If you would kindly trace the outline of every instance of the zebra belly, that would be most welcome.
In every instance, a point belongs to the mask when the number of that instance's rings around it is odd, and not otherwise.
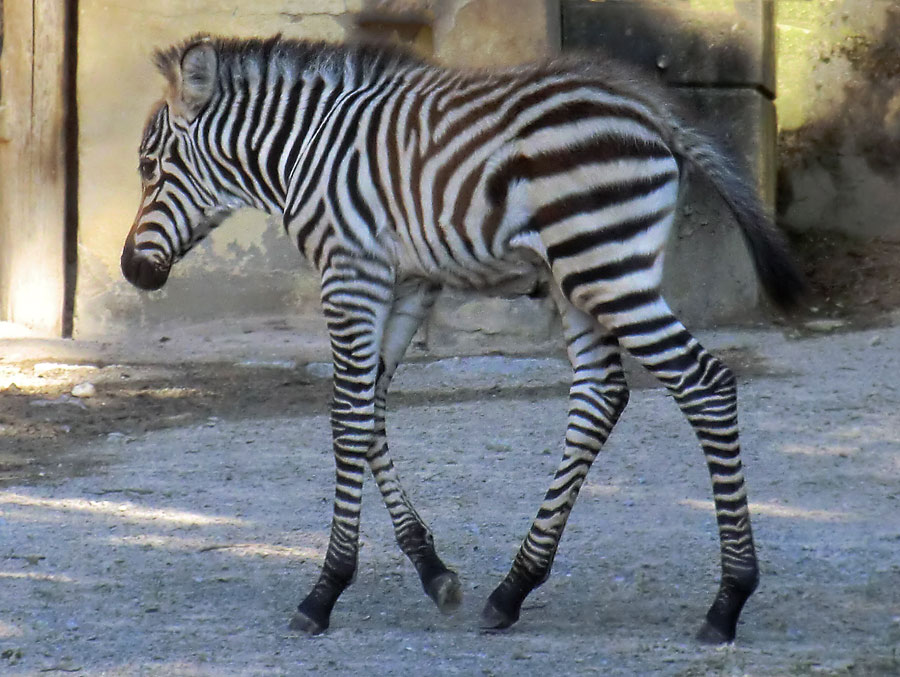
[[[436,268],[426,271],[419,268],[414,270],[400,269],[400,277],[414,276],[428,279],[446,287],[477,292],[490,296],[513,297],[535,293],[549,276],[549,272],[541,261],[513,260],[500,259],[477,271],[468,271],[465,275],[449,269]]]
[[[511,270],[506,274],[487,279],[480,285],[470,285],[462,288],[473,290],[488,296],[496,296],[508,298],[525,295],[534,295],[538,293],[548,277],[548,273],[545,268],[534,265],[521,269]],[[447,286],[456,286],[451,284]]]
[[[528,245],[509,247],[502,255],[467,260],[464,265],[446,253],[438,261],[426,260],[409,246],[405,246],[397,232],[391,232],[382,236],[382,241],[392,252],[398,279],[415,278],[427,279],[445,287],[478,292],[490,296],[512,297],[535,293],[550,275],[544,258]]]

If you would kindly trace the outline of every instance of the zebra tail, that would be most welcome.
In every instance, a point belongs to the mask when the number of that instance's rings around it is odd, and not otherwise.
[[[797,308],[806,290],[806,283],[794,261],[785,235],[775,224],[751,186],[734,171],[725,158],[695,131],[677,127],[672,149],[708,180],[733,213],[741,229],[759,279],[769,299],[782,310]]]

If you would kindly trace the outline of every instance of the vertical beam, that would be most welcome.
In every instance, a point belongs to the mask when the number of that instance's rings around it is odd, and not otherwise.
[[[64,0],[66,8],[65,29],[63,90],[65,121],[64,157],[66,182],[65,189],[65,203],[64,226],[65,233],[64,292],[62,314],[62,336],[70,339],[74,332],[75,297],[78,267],[78,242],[79,164],[78,143],[79,139],[77,93],[77,72],[78,0]]]
[[[0,95],[0,183],[0,318],[22,324],[44,335],[60,335],[62,328],[65,280],[66,150],[65,54],[66,14],[68,3],[57,0],[18,0],[4,3],[4,47],[0,62],[3,89]]]

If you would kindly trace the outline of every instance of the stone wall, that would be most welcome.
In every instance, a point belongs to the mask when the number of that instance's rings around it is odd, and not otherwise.
[[[856,237],[880,237],[900,241],[900,133],[900,4],[894,0],[809,0],[805,2],[777,2],[778,57],[779,167],[778,211],[781,222],[793,229],[838,231]]]

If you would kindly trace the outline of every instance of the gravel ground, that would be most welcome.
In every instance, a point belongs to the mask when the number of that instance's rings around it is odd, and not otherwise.
[[[661,389],[640,387],[592,471],[570,521],[550,580],[528,599],[518,625],[497,635],[477,631],[482,602],[504,574],[530,522],[559,457],[565,418],[566,364],[558,359],[471,358],[407,365],[399,372],[389,420],[393,454],[412,499],[434,532],[439,552],[462,576],[465,600],[457,614],[442,617],[422,592],[414,571],[394,543],[388,516],[371,481],[365,491],[359,576],[338,602],[329,632],[313,639],[286,631],[293,608],[315,580],[327,541],[333,478],[326,410],[327,368],[271,359],[265,364],[230,363],[46,365],[8,361],[0,429],[0,605],[0,674],[153,675],[900,675],[900,326],[789,339],[775,332],[720,332],[702,338],[737,367],[745,464],[762,572],[762,584],[744,611],[735,646],[701,647],[692,638],[717,587],[718,551],[708,478],[698,444],[672,401]],[[89,380],[97,387],[92,399],[66,397],[73,383]]]

